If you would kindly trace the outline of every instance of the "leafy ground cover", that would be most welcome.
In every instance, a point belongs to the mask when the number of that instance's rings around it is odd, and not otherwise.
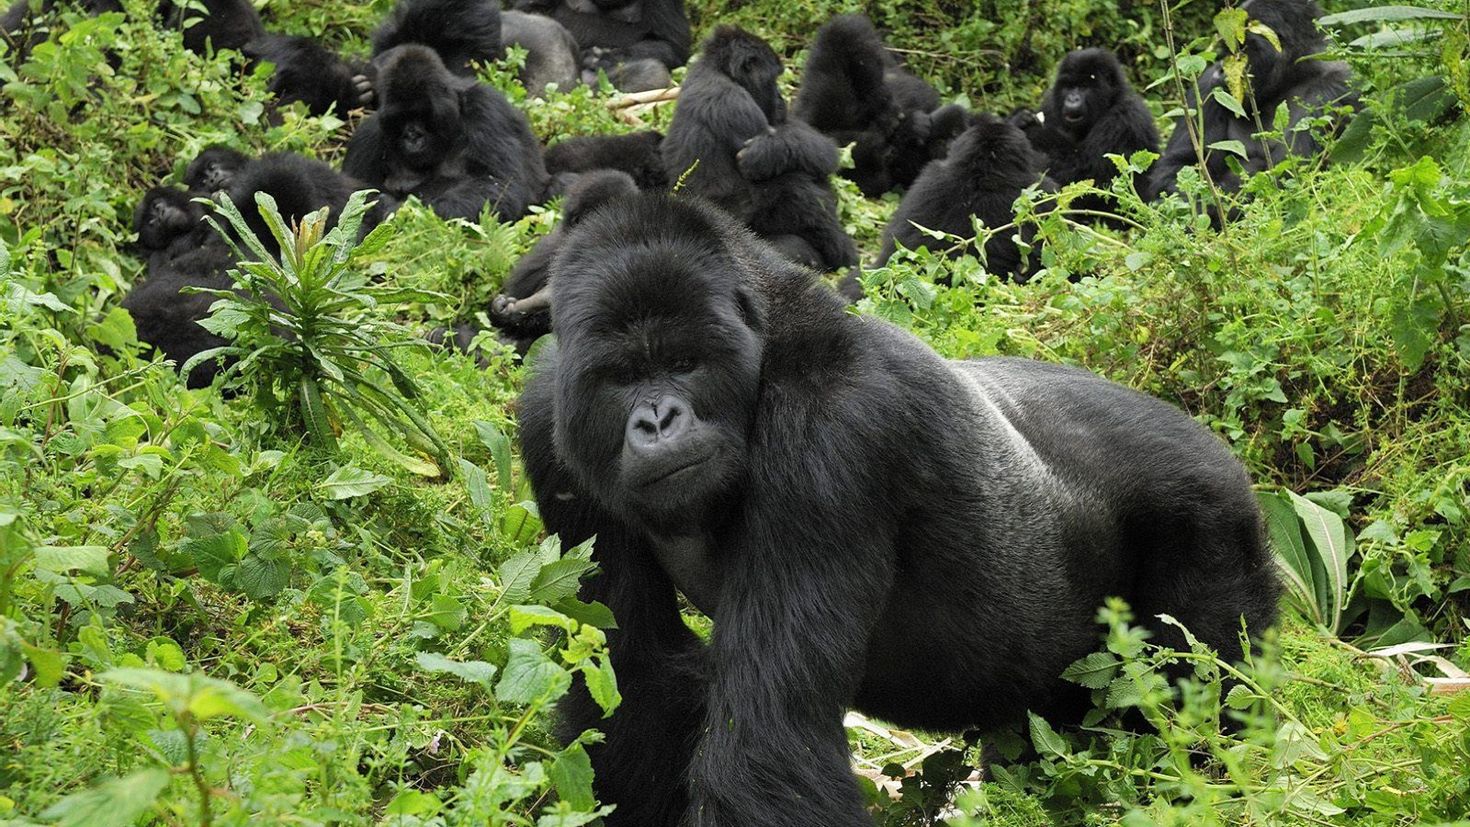
[[[580,673],[609,708],[620,700],[602,645],[607,613],[573,597],[590,552],[544,539],[515,455],[512,405],[528,368],[487,337],[475,358],[411,345],[417,330],[477,317],[519,254],[556,222],[555,204],[516,223],[446,223],[411,205],[360,247],[304,229],[295,272],[337,278],[343,302],[301,296],[301,307],[334,319],[351,380],[300,390],[332,367],[287,370],[269,325],[251,325],[246,297],[233,324],[262,356],[229,393],[185,390],[172,368],[144,358],[118,300],[143,272],[129,245],[130,210],[143,191],[210,143],[338,158],[349,124],[290,111],[268,118],[263,82],[223,56],[204,60],[145,24],[149,3],[129,0],[126,15],[74,18],[23,67],[0,62],[0,696],[0,824],[587,824],[597,816],[584,746],[551,739],[552,703]],[[1449,824],[1470,816],[1470,692],[1454,692],[1470,661],[1470,137],[1466,8],[1444,1],[1450,19],[1393,21],[1383,11],[1331,28],[1366,93],[1370,116],[1351,126],[1329,164],[1294,161],[1249,185],[1249,204],[1218,233],[1186,208],[1123,203],[1129,231],[1085,232],[1056,213],[1037,219],[1048,273],[1024,288],[995,282],[976,261],[912,254],[865,276],[870,295],[857,309],[900,322],[952,357],[1005,353],[1076,363],[1179,404],[1226,439],[1257,479],[1292,593],[1279,634],[1244,668],[1148,646],[1120,604],[1099,611],[1104,650],[1068,672],[1098,697],[1086,727],[1058,731],[1040,720],[979,743],[855,722],[850,734],[882,824]],[[954,98],[996,111],[1035,100],[1057,58],[1073,45],[1117,44],[1140,89],[1219,51],[1212,8],[1066,0],[1014,4],[884,0],[867,8],[911,62]],[[503,64],[484,70],[527,113],[542,140],[631,129],[626,112],[591,90],[530,101]],[[823,18],[856,2],[694,2],[696,29],[731,19],[766,35],[799,67],[804,40]],[[263,10],[278,30],[317,34],[355,49],[388,4],[277,0]],[[896,199],[868,200],[844,185],[841,216],[869,255]],[[1197,673],[1176,697],[1165,690],[1155,668],[1169,658],[1192,661]],[[1165,84],[1145,92],[1161,121],[1177,105]],[[1146,717],[1148,734],[1118,730],[1119,711]],[[668,105],[637,113],[650,126],[667,124]]]

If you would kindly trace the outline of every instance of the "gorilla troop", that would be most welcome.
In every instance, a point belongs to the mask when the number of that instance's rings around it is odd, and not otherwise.
[[[1278,587],[1249,479],[1222,443],[1178,409],[1081,370],[1018,359],[944,360],[909,333],[876,319],[850,315],[839,295],[698,198],[643,193],[581,219],[552,263],[553,321],[560,342],[547,350],[519,405],[524,457],[546,525],[569,544],[595,537],[600,572],[581,594],[609,605],[619,624],[607,637],[625,701],[607,721],[580,685],[563,704],[566,736],[599,727],[606,741],[589,747],[601,800],[618,805],[609,826],[791,827],[872,825],[850,768],[842,715],[851,706],[908,728],[986,730],[1024,720],[1027,709],[1067,720],[1086,708],[1086,690],[1058,678],[1067,665],[1098,647],[1097,608],[1110,594],[1124,597],[1164,645],[1186,647],[1179,630],[1154,619],[1167,612],[1229,659],[1241,658],[1240,625],[1262,632],[1275,618]],[[715,621],[706,646],[681,620],[678,591]]]

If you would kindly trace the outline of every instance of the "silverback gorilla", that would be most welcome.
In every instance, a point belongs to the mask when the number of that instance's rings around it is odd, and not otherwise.
[[[689,197],[643,194],[591,214],[571,230],[551,269],[556,347],[549,348],[519,405],[524,455],[545,524],[568,544],[596,536],[597,576],[582,593],[613,608],[620,628],[608,634],[624,702],[606,722],[580,686],[562,707],[567,734],[600,727],[607,740],[590,748],[601,799],[618,805],[608,825],[731,827],[871,825],[849,765],[842,718],[850,706],[908,727],[985,730],[1024,718],[1027,709],[1062,718],[1076,713],[1084,691],[1057,678],[1067,665],[1098,647],[1095,611],[1109,594],[1125,597],[1163,643],[1185,646],[1177,630],[1153,619],[1167,612],[1232,660],[1241,656],[1240,624],[1263,631],[1275,618],[1278,587],[1248,478],[1220,441],[1176,408],[1081,370],[1014,358],[946,361],[909,333],[877,319],[851,315],[839,296],[710,205]],[[714,620],[713,640],[705,646],[680,620],[677,591]]]

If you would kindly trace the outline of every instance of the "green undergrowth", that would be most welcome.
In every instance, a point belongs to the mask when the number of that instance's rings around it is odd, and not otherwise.
[[[191,391],[140,347],[119,299],[144,273],[130,236],[131,210],[147,186],[178,180],[188,159],[210,143],[339,159],[352,120],[266,109],[263,75],[245,75],[230,55],[200,58],[146,24],[148,0],[124,0],[127,15],[63,16],[60,36],[21,67],[0,60],[0,713],[0,824],[195,824],[580,825],[597,818],[584,747],[554,742],[552,703],[581,674],[609,708],[620,701],[602,644],[607,612],[572,597],[590,554],[545,539],[516,453],[514,403],[529,368],[488,335],[472,357],[416,345],[416,335],[441,325],[478,322],[516,260],[557,222],[556,202],[516,222],[444,222],[412,203],[332,272],[349,303],[312,306],[352,348],[358,321],[390,347],[392,366],[362,357],[356,388],[402,416],[356,423],[342,407],[355,390],[328,382],[319,397],[261,391],[282,375],[328,377],[331,367],[242,367],[231,387]],[[864,276],[869,295],[855,311],[893,319],[953,358],[1005,353],[1078,364],[1180,405],[1228,443],[1256,480],[1293,588],[1279,630],[1245,668],[1149,646],[1122,605],[1101,607],[1098,632],[1106,648],[1067,672],[1097,697],[1085,726],[1056,729],[1040,719],[968,742],[956,734],[848,731],[881,824],[1392,825],[1460,823],[1470,814],[1470,692],[1448,692],[1470,663],[1470,127],[1463,18],[1424,28],[1389,50],[1347,44],[1381,32],[1379,23],[1334,28],[1374,113],[1330,164],[1295,162],[1255,179],[1221,231],[1180,203],[1145,206],[1122,194],[1127,231],[1093,230],[1022,205],[1023,220],[1036,223],[1047,271],[1027,286],[998,283],[977,260],[911,252]],[[1036,99],[1056,58],[1075,45],[1115,44],[1141,89],[1172,67],[1159,6],[1060,0],[1015,5],[889,0],[863,6],[947,97],[999,112]],[[531,100],[512,80],[516,56],[482,71],[526,112],[542,140],[668,125],[670,104],[629,112],[595,89]],[[796,67],[815,25],[852,2],[693,2],[697,37],[726,19],[767,35]],[[261,11],[274,30],[317,34],[358,55],[388,1],[272,0]],[[871,262],[897,196],[869,200],[839,181],[841,218]],[[1182,57],[1215,58],[1213,6],[1186,2],[1170,9]],[[234,321],[242,348],[306,343]],[[1166,692],[1157,669],[1173,659],[1194,667],[1181,693]],[[1160,120],[1178,103],[1160,86],[1146,92]],[[290,265],[321,276],[323,258]]]

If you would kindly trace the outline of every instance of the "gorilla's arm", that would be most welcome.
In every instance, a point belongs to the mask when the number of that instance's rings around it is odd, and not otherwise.
[[[884,607],[892,582],[890,521],[865,496],[852,493],[871,491],[872,481],[835,478],[866,467],[830,425],[817,429],[817,445],[763,445],[773,464],[757,471],[747,492],[758,500],[744,510],[753,517],[728,555],[711,652],[711,674],[701,737],[690,767],[690,823],[720,827],[769,823],[760,816],[781,811],[785,823],[834,827],[872,827],[850,769],[842,719],[863,675],[869,633]],[[801,469],[821,469],[824,479],[798,479],[801,470],[773,467],[797,453],[811,460]],[[810,404],[781,421],[814,422],[824,417]],[[847,514],[836,532],[831,521],[818,525],[810,514]]]
[[[1311,129],[1301,124],[1302,119],[1316,116],[1331,108],[1347,106],[1358,108],[1361,102],[1350,83],[1349,71],[1344,63],[1328,63],[1315,66],[1311,77],[1293,87],[1286,96],[1288,108],[1287,144],[1293,154],[1304,156],[1315,155],[1323,149]],[[1269,129],[1274,113],[1263,113],[1263,119]]]
[[[559,705],[561,735],[567,740],[592,727],[604,731],[607,741],[588,747],[601,799],[620,803],[612,822],[621,825],[673,825],[685,807],[684,778],[702,712],[702,645],[680,618],[674,587],[640,536],[596,506],[592,497],[578,489],[565,468],[554,458],[551,366],[557,357],[553,347],[545,353],[546,371],[532,380],[519,406],[526,466],[548,530],[557,532],[567,548],[596,534],[594,557],[601,571],[582,586],[581,600],[600,600],[612,610],[619,628],[607,631],[607,639],[623,702],[609,720],[591,698],[581,680]]]
[[[385,139],[380,118],[374,114],[358,124],[348,142],[342,166],[343,173],[373,187],[382,187],[389,174],[387,167]]]
[[[1090,177],[1099,188],[1107,189],[1108,184],[1117,174],[1117,168],[1106,154],[1119,154],[1126,158],[1138,151],[1146,149],[1155,150],[1158,145],[1158,134],[1151,114],[1142,99],[1134,95],[1128,95],[1116,102],[1111,110],[1095,123],[1084,139],[1079,156],[1086,167],[1073,180]]]
[[[830,139],[803,122],[791,121],[775,128],[773,132],[754,137],[737,153],[737,161],[741,174],[749,181],[765,181],[785,173],[798,171],[819,179],[825,179],[837,171],[839,162],[837,148]]]

